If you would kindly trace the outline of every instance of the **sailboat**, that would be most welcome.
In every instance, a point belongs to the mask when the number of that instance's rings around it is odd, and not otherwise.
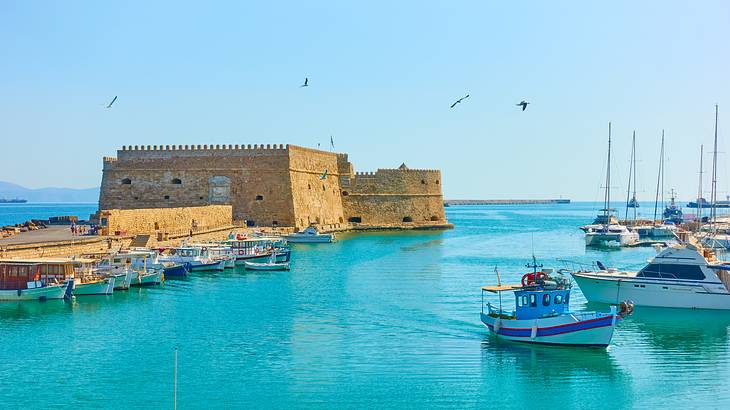
[[[710,210],[708,218],[709,226],[702,226],[702,219],[700,219],[700,224],[698,228],[698,239],[702,245],[712,248],[730,249],[730,235],[726,234],[718,234],[717,219],[717,167],[718,113],[718,106],[715,104],[715,121],[714,136],[713,155],[712,174],[711,197],[709,206]]]
[[[663,205],[664,201],[664,161],[665,141],[664,130],[662,130],[659,167],[657,178],[654,213],[651,225],[638,228],[637,230],[642,237],[647,237],[653,239],[664,239],[677,237],[676,236],[675,232],[677,228],[673,223],[666,224],[658,222],[659,199],[661,193],[662,203]]]
[[[603,224],[596,227],[587,227],[585,238],[586,246],[613,247],[620,247],[630,245],[638,242],[639,238],[638,233],[631,231],[625,226],[614,223],[613,224],[610,205],[611,147],[611,124],[609,121],[608,134],[608,146],[607,163],[606,182],[604,200],[604,207],[601,211],[603,212]]]

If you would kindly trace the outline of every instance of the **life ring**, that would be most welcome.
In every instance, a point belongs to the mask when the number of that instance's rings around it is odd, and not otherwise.
[[[533,285],[536,281],[535,277],[535,273],[530,272],[523,275],[522,278],[521,282],[523,287],[525,287]],[[537,281],[544,280],[544,279],[547,275],[543,272],[537,272],[536,277],[537,275]]]
[[[244,254],[244,251],[241,249],[238,250],[238,255],[241,256],[245,255]]]
[[[201,251],[204,253],[205,252],[207,252],[207,248],[206,247],[202,247]]]

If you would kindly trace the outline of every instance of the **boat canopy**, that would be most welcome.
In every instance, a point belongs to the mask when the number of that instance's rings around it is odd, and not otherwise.
[[[513,291],[522,289],[522,285],[520,284],[515,284],[513,285],[509,285],[489,286],[485,286],[481,287],[482,291],[486,291],[495,293],[505,291]]]

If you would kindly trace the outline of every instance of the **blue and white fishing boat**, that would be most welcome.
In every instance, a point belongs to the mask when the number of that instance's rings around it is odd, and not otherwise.
[[[621,303],[621,312],[617,312],[617,306],[611,306],[609,313],[591,312],[572,312],[569,308],[570,295],[572,283],[561,273],[553,273],[552,269],[536,270],[543,265],[537,265],[533,259],[533,263],[527,267],[533,267],[533,272],[527,273],[522,277],[522,283],[517,285],[482,286],[482,301],[481,322],[498,338],[512,341],[538,344],[604,347],[609,345],[619,319],[631,313],[634,305],[630,302]],[[515,299],[515,310],[506,310],[502,308],[502,292],[513,292]],[[485,310],[484,295],[485,291],[499,294],[499,306],[494,306],[487,301]]]

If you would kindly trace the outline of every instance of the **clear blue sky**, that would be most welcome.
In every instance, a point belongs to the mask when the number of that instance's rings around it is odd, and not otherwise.
[[[407,163],[411,167],[442,169],[445,195],[450,198],[563,197],[597,200],[603,176],[607,122],[614,122],[616,195],[621,197],[627,174],[631,130],[637,130],[640,196],[652,198],[661,129],[667,129],[667,182],[686,199],[696,194],[700,142],[711,145],[715,102],[720,104],[721,152],[730,128],[730,74],[730,5],[726,2],[582,2],[420,2],[214,2],[40,2],[7,0],[0,3],[0,135],[2,139],[0,179],[32,187],[51,186],[90,187],[100,184],[101,157],[126,144],[286,143],[325,148],[332,134],[338,151],[349,152],[356,168],[365,171]],[[720,154],[720,190],[729,187],[726,153]],[[468,92],[472,97],[452,110],[448,105]],[[533,102],[523,114],[515,105],[523,98]],[[114,95],[120,96],[111,111],[103,108]],[[297,88],[307,75],[311,87]]]

